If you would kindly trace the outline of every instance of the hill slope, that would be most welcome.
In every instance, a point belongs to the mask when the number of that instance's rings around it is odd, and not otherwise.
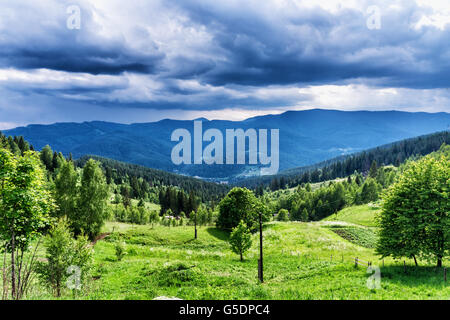
[[[347,207],[334,214],[327,217],[322,221],[340,221],[370,227],[377,227],[376,219],[376,215],[380,213],[380,208],[374,205],[366,205],[362,205]]]
[[[369,275],[365,266],[354,268],[355,255],[365,261],[373,261],[375,265],[381,266],[381,262],[372,249],[362,247],[344,239],[320,223],[271,223],[266,226],[264,240],[264,286],[257,283],[258,234],[253,235],[253,244],[242,263],[239,257],[230,251],[226,233],[215,228],[207,227],[200,228],[198,239],[193,241],[193,227],[180,227],[172,228],[157,226],[153,228],[112,223],[105,227],[104,232],[111,232],[113,227],[119,230],[128,252],[122,261],[116,261],[114,257],[114,246],[118,238],[110,237],[98,242],[95,247],[95,264],[102,267],[97,268],[98,287],[102,289],[85,298],[106,299],[153,299],[160,296],[173,297],[184,299],[325,299],[448,299],[450,288],[442,285],[442,274],[426,268],[414,271],[414,275],[403,273],[403,266],[387,258],[381,271],[383,275],[381,289],[371,291],[366,285]]]
[[[287,184],[290,188],[302,183],[312,182],[315,183],[345,177],[352,174],[356,171],[361,172],[367,172],[374,160],[379,165],[398,165],[413,156],[423,156],[436,151],[444,144],[450,144],[450,131],[444,131],[428,135],[407,139],[360,152],[355,154],[342,156],[309,166],[289,169],[272,176],[252,177],[235,183],[250,188],[255,188],[262,185],[270,185],[273,190],[282,188]]]
[[[348,112],[316,109],[303,111],[291,111],[278,115],[265,115],[238,122],[217,120],[203,122],[203,132],[209,128],[217,128],[224,134],[226,129],[248,128],[263,129],[280,129],[280,170],[309,165],[338,156],[359,151],[400,140],[439,131],[447,130],[450,126],[450,113],[413,113],[393,111],[374,112],[364,111]],[[66,155],[71,152],[75,158],[91,154],[159,169],[197,176],[215,178],[227,178],[247,172],[249,168],[245,166],[206,166],[192,165],[176,166],[170,161],[171,150],[177,144],[170,140],[171,133],[178,128],[185,128],[193,132],[193,121],[163,120],[157,122],[126,125],[106,122],[60,123],[49,125],[31,125],[6,131],[8,135],[22,135],[39,150],[47,144]]]
[[[226,185],[209,182],[194,178],[150,168],[138,165],[131,164],[96,156],[92,156],[86,155],[75,161],[75,164],[79,167],[83,167],[90,158],[100,162],[105,170],[111,172],[113,180],[115,179],[122,180],[126,177],[130,178],[132,177],[141,178],[147,182],[152,186],[176,186],[188,193],[193,192],[199,196],[202,201],[219,200],[226,195],[230,188]]]

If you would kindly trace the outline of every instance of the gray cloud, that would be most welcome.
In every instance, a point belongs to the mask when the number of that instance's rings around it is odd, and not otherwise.
[[[448,89],[450,81],[450,24],[439,26],[428,24],[417,26],[424,17],[443,13],[436,9],[420,6],[414,1],[400,0],[394,3],[386,0],[360,1],[358,6],[345,5],[330,9],[287,1],[283,4],[273,1],[233,1],[219,2],[196,0],[170,1],[137,1],[129,4],[119,1],[78,2],[47,0],[40,3],[18,0],[3,4],[0,19],[0,84],[4,99],[0,121],[6,126],[19,120],[23,108],[42,111],[40,115],[55,111],[55,102],[68,112],[55,119],[71,119],[92,118],[91,106],[96,106],[95,118],[110,117],[100,110],[115,110],[117,121],[132,122],[122,110],[196,110],[200,112],[225,109],[266,110],[313,107],[354,108],[353,102],[357,100],[361,108],[380,109],[409,108],[413,110],[448,111]],[[80,5],[82,16],[80,31],[66,29],[66,9],[69,4]],[[369,30],[366,25],[367,15],[364,10],[373,3],[381,8],[382,27],[378,30]],[[365,99],[355,90],[346,90],[352,84],[366,93]],[[383,89],[397,89],[395,94],[385,94]],[[30,122],[48,121],[36,116]],[[335,90],[347,95],[346,101]],[[324,97],[338,97],[331,101]],[[328,90],[330,85],[337,88]]]

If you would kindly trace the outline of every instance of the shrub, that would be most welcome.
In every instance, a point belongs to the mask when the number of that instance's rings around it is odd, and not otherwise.
[[[80,289],[82,284],[88,277],[91,267],[93,250],[89,247],[89,242],[86,236],[81,235],[74,239],[66,219],[61,219],[56,226],[54,226],[46,237],[44,243],[47,261],[38,263],[37,272],[40,279],[43,284],[49,286],[57,297],[61,297],[61,292],[63,285],[68,279],[70,271],[78,269],[80,273],[75,275],[80,277],[75,280],[77,283],[75,288]]]
[[[117,242],[115,246],[115,251],[116,257],[118,261],[121,261],[126,254],[125,247],[123,243],[124,242]]]

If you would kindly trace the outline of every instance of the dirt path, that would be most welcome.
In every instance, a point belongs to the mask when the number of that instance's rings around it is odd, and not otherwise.
[[[106,232],[108,233],[103,233],[97,236],[91,244],[93,246],[98,242],[96,241],[102,240],[109,236],[112,233],[110,232]]]

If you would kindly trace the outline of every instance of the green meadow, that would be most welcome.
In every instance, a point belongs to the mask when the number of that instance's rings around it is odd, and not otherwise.
[[[402,261],[387,259],[380,261],[370,242],[376,241],[376,232],[370,226],[374,225],[372,219],[376,210],[367,206],[343,209],[336,218],[318,222],[271,222],[264,227],[264,283],[260,284],[257,278],[257,260],[259,256],[258,234],[253,235],[253,246],[246,254],[243,263],[229,248],[227,233],[213,227],[200,227],[197,240],[193,239],[194,230],[192,226],[169,227],[161,226],[139,226],[109,221],[102,232],[111,234],[95,244],[95,264],[92,281],[82,295],[75,297],[81,299],[153,299],[161,296],[186,299],[450,299],[450,286],[443,281],[443,271],[419,260],[419,267],[415,267],[412,261],[407,260],[406,274]],[[370,262],[381,269],[380,289],[368,289],[367,282],[372,275],[363,264]],[[115,255],[115,244],[120,241],[125,244],[126,256],[119,262]],[[49,298],[41,293],[36,293],[35,298]],[[356,256],[361,264],[355,268]],[[73,298],[69,293],[66,298]]]

